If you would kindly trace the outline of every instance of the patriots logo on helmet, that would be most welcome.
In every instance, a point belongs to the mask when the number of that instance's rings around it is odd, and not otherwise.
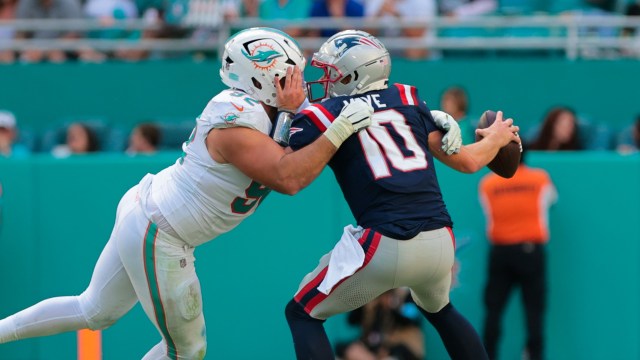
[[[263,42],[258,44],[249,52],[242,48],[242,54],[248,59],[253,62],[254,66],[259,69],[267,70],[275,66],[277,60],[276,59],[284,55],[275,50],[274,50],[272,46]]]
[[[355,46],[362,45],[368,46],[372,46],[377,48],[381,47],[373,41],[365,37],[361,36],[347,36],[349,37],[344,37],[334,40],[334,44],[337,49],[339,49],[339,53],[338,56],[341,56],[347,50]]]

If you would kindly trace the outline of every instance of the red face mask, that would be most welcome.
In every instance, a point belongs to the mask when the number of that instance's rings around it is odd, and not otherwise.
[[[309,98],[309,102],[316,102],[326,98],[329,96],[328,90],[329,84],[331,84],[341,80],[344,76],[342,73],[335,65],[326,63],[316,59],[312,59],[311,66],[318,68],[323,70],[324,74],[321,78],[315,81],[307,82],[307,91]],[[312,87],[315,83],[323,87],[323,91],[322,95],[318,97],[314,97],[312,93]]]

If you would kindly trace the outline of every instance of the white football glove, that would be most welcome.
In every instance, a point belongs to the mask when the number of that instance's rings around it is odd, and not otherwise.
[[[454,154],[459,152],[462,145],[462,139],[460,127],[457,122],[452,116],[445,112],[432,109],[431,114],[434,119],[436,126],[440,129],[446,132],[442,140],[442,150],[448,155]]]
[[[357,97],[348,104],[344,106],[340,114],[327,129],[324,134],[337,148],[351,135],[368,126],[371,124],[371,116],[373,115],[374,109],[365,101]]]

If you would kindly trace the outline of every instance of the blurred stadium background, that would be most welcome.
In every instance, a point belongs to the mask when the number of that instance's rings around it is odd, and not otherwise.
[[[21,142],[34,152],[26,159],[0,158],[1,208],[0,245],[0,318],[48,297],[80,293],[87,286],[92,267],[109,235],[120,196],[147,172],[156,172],[175,161],[195,119],[211,96],[224,88],[218,77],[220,47],[231,33],[250,26],[270,26],[297,33],[301,46],[311,54],[326,39],[313,33],[325,28],[361,28],[373,31],[426,27],[428,33],[415,39],[392,32],[379,35],[394,54],[391,81],[416,85],[430,107],[437,110],[442,92],[453,84],[465,87],[470,97],[470,118],[476,118],[486,109],[502,109],[522,127],[523,137],[532,138],[549,107],[565,104],[577,110],[586,149],[580,152],[530,153],[530,164],[548,169],[559,191],[559,202],[551,211],[551,240],[549,246],[549,297],[546,328],[547,354],[550,360],[640,359],[640,227],[640,154],[622,155],[614,149],[627,139],[632,122],[640,112],[638,97],[640,85],[640,16],[625,16],[634,1],[542,0],[502,0],[482,16],[439,16],[390,22],[366,18],[319,18],[303,16],[311,1],[290,0],[291,13],[275,11],[276,1],[259,1],[262,16],[245,16],[242,6],[235,16],[228,16],[229,0],[175,0],[147,6],[161,15],[123,19],[26,20],[0,18],[0,34],[28,31],[72,31],[83,36],[41,39],[0,36],[0,51],[10,51],[16,57],[0,65],[0,108],[12,111],[18,120]],[[202,281],[209,340],[208,359],[295,359],[283,309],[304,274],[314,268],[320,255],[330,250],[346,224],[353,221],[329,170],[295,198],[273,193],[258,212],[233,231],[196,250],[198,272]],[[464,176],[439,165],[439,178],[461,248],[459,282],[451,294],[454,303],[480,331],[483,319],[482,292],[485,280],[487,247],[483,217],[477,197],[477,184],[483,173]],[[160,338],[138,307],[101,335],[103,360],[140,359]],[[70,333],[0,345],[0,360],[65,360],[77,358],[77,334]],[[52,148],[64,140],[64,129],[72,121],[88,121],[98,132],[103,148],[98,154],[57,158],[49,155]],[[161,153],[135,158],[124,154],[128,135],[134,124],[152,120],[162,127]],[[524,338],[519,298],[513,297],[505,318],[502,359],[519,359]],[[63,63],[24,61],[19,54],[32,49],[61,49],[71,56]],[[326,322],[332,341],[347,340],[356,334],[341,315]],[[428,360],[448,359],[436,333],[425,323]],[[105,56],[88,60],[77,54],[89,48]],[[428,50],[416,58],[405,57],[407,49]],[[121,50],[138,51],[131,59],[116,56]],[[308,68],[307,80],[319,75]]]

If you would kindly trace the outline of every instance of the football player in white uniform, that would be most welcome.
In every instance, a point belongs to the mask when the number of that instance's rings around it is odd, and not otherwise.
[[[288,194],[295,194],[316,178],[344,140],[354,133],[370,124],[373,109],[363,101],[345,106],[341,114],[313,144],[297,152],[282,148],[270,136],[278,111],[295,111],[306,103],[302,74],[306,60],[293,38],[277,30],[266,28],[252,28],[240,32],[227,41],[222,58],[221,79],[230,88],[213,97],[197,119],[195,128],[183,147],[184,153],[174,164],[154,175],[149,174],[123,196],[118,206],[113,231],[96,265],[88,288],[79,296],[50,298],[0,321],[0,343],[82,329],[103,329],[113,324],[139,301],[147,315],[161,334],[162,340],[145,355],[143,359],[203,359],[206,351],[206,336],[200,285],[194,266],[194,248],[232,229],[252,213],[271,189]]]

